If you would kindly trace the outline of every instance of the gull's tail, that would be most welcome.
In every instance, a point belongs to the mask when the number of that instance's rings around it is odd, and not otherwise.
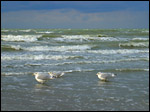
[[[62,76],[66,73],[63,72],[59,75]]]

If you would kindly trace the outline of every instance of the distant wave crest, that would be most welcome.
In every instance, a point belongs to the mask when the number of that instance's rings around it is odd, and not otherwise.
[[[4,41],[8,41],[21,42],[19,41],[24,42],[32,42],[37,41],[40,36],[41,38],[41,35],[2,35],[1,38],[2,36],[1,40]]]
[[[72,59],[81,58],[85,58],[81,56],[68,56],[64,55],[66,56],[60,55],[46,55],[40,54],[42,55],[3,55],[1,56],[1,60],[40,60],[44,59],[47,60],[45,59],[52,60],[61,60]]]
[[[148,48],[149,46],[149,42],[130,42],[128,43],[120,43],[119,46],[122,47],[128,47],[132,48],[135,47],[139,47],[143,48],[144,47]]]

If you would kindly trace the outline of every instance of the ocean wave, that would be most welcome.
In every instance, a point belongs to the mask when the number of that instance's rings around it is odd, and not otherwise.
[[[140,32],[145,33],[149,33],[149,30],[143,30]]]
[[[144,50],[130,49],[118,49],[116,50],[87,50],[86,52],[90,53],[94,53],[105,54],[127,54],[140,53],[149,53],[149,50],[144,49]]]
[[[2,52],[3,51],[18,51],[22,50],[20,46],[21,45],[15,45],[17,46],[13,45],[9,46],[11,45],[1,45]]]
[[[20,45],[14,46],[16,45],[12,45],[8,47],[11,48],[12,48],[16,50],[20,50],[35,51],[76,51],[76,50],[80,51],[90,49],[92,48],[92,46],[86,45],[78,45],[64,46],[52,46],[54,47],[50,46],[52,47],[48,46],[39,46],[25,47],[21,47]]]
[[[129,58],[127,59],[113,60],[108,60],[96,61],[98,60],[94,61],[93,60],[89,61],[70,61],[58,63],[46,64],[32,63],[24,64],[27,66],[52,66],[50,65],[55,66],[53,65],[57,66],[61,66],[75,64],[80,64],[78,65],[85,64],[102,64],[106,63],[104,64],[111,63],[115,63],[124,62],[139,61],[149,61],[149,58]],[[78,56],[74,57],[70,57],[74,59],[77,58],[82,58],[80,59],[84,58],[81,56]]]
[[[17,41],[16,42],[20,41],[27,42],[33,42],[38,40],[38,38],[39,38],[43,35],[1,35],[1,40],[6,41],[15,41],[13,42]]]
[[[25,72],[2,72],[1,75],[4,76],[15,76],[29,74]]]
[[[102,37],[99,37],[87,35],[62,35],[62,37],[56,38],[54,38],[54,40],[64,42],[77,42],[81,41],[79,42],[86,41],[120,41],[116,38],[112,37],[104,37],[106,36]]]
[[[61,35],[55,34],[42,34],[42,36],[38,39],[41,40],[42,40],[54,38],[61,37]]]
[[[88,35],[62,35],[62,37],[56,38],[54,38],[54,40],[62,42],[73,42],[80,41],[80,42],[84,41],[88,41],[89,40],[87,39],[91,37]]]
[[[83,58],[85,57],[79,56],[69,56],[55,55],[1,55],[1,60],[61,60],[72,59]]]
[[[143,68],[126,68],[122,69],[114,69],[117,71],[126,72],[139,71],[149,71],[149,69]]]
[[[1,30],[1,33],[5,33],[10,31],[9,30]]]
[[[149,41],[149,38],[133,38],[132,41]]]
[[[31,32],[33,30],[31,29],[23,29],[25,30],[21,29],[23,30],[19,30],[17,31],[24,32]]]
[[[25,47],[18,45],[3,45],[1,46],[2,50],[7,51],[17,51],[21,50],[32,51],[50,51],[65,52],[63,51],[68,52],[77,52],[77,53],[79,52],[84,53],[82,52],[91,53],[107,54],[126,54],[141,53],[149,53],[149,50],[145,49],[144,50],[132,49],[124,49],[108,50],[90,50],[93,48],[98,47],[95,45],[88,45],[84,44],[86,45],[70,45],[66,46],[68,45],[64,46],[37,46]]]
[[[84,69],[78,68],[74,70],[69,70],[63,71],[66,73],[81,72],[91,72],[95,70],[96,69]]]
[[[111,63],[124,62],[138,61],[149,61],[149,58],[129,58],[127,59],[113,60],[108,60],[96,61],[98,60],[94,61],[80,61],[70,62],[58,63],[55,65],[59,65],[72,64],[98,64],[107,63]]]
[[[42,66],[47,64],[40,64],[32,63],[31,63],[27,63],[23,65],[28,66]],[[54,65],[52,64],[48,64],[49,65]]]
[[[48,34],[55,33],[52,31],[38,31],[40,32],[36,31],[36,33]]]
[[[3,65],[0,67],[5,68],[23,68],[25,66],[23,65]]]
[[[119,47],[131,47],[129,48],[136,47],[143,47],[141,48],[145,47],[147,48],[148,46],[149,48],[149,42],[130,42],[128,43],[119,43]]]

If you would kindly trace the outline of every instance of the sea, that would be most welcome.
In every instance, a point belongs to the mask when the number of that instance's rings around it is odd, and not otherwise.
[[[148,111],[149,109],[149,29],[1,29],[1,110],[6,111]],[[35,72],[45,73],[50,72],[66,72],[62,77],[50,80],[43,84],[36,81],[34,76],[32,74]],[[118,74],[116,77],[105,82],[100,80],[96,74],[99,72]]]

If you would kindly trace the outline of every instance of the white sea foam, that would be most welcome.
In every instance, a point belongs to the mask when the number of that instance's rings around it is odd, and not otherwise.
[[[119,43],[119,47],[149,47],[149,42],[130,42],[128,43]]]
[[[21,48],[21,46],[19,45],[11,45],[10,48],[12,48],[16,50],[20,50]]]
[[[29,42],[33,42],[38,40],[38,38],[39,38],[43,35],[1,35],[2,39],[1,37],[1,40],[6,41],[22,41]]]
[[[85,39],[91,37],[88,35],[62,35],[63,38],[70,39],[82,39],[80,38]]]
[[[116,71],[149,71],[149,69],[143,68],[126,68],[122,69],[116,69]]]
[[[62,35],[62,37],[60,38],[54,38],[54,40],[60,41],[64,42],[62,41],[68,42],[72,42],[79,41],[83,42],[81,41],[89,41],[87,40],[91,37],[88,35]]]
[[[144,30],[140,32],[146,33],[149,33],[149,30]]]
[[[1,75],[4,76],[16,76],[23,75],[32,74],[32,72],[2,72]]]
[[[31,30],[32,29],[27,29],[25,30],[19,30],[17,31],[26,32],[30,32]]]
[[[2,72],[2,74],[1,72],[2,76],[13,76],[26,74],[23,72],[17,72],[19,73],[13,72]]]
[[[10,30],[1,30],[1,32],[8,32]]]
[[[46,34],[55,33],[52,31],[45,31],[37,32],[36,30],[36,33],[40,33],[44,34],[42,33]]]
[[[18,45],[17,46],[13,45],[12,44],[11,48],[15,48],[16,50],[20,49],[30,51],[76,51],[76,50],[80,51],[84,50],[91,49],[92,46],[84,45],[79,45],[65,46],[56,46],[52,47],[48,46],[38,46],[26,47],[22,47]]]
[[[149,71],[149,69],[144,69],[144,71]]]
[[[55,55],[1,55],[1,60],[40,60],[44,59],[51,60],[64,60],[68,59],[81,58],[78,56],[69,56]]]
[[[69,70],[63,72],[67,73],[78,72],[90,72],[95,70],[93,69],[84,69],[78,68],[74,70]]]
[[[54,40],[61,41],[71,42],[78,41],[82,41],[80,42],[85,41],[89,41],[93,40],[98,41],[96,40],[103,41],[120,41],[116,38],[112,37],[95,37],[87,35],[62,35],[62,37],[60,38],[54,38]]]
[[[112,37],[100,37],[96,40],[107,41],[120,41],[116,38]]]
[[[62,51],[69,52],[80,52],[84,53],[82,52],[92,53],[107,54],[126,54],[141,53],[149,53],[149,50],[147,49],[140,50],[136,49],[123,49],[109,50],[105,49],[107,50],[92,50],[90,49],[95,46],[90,45],[79,45],[63,46],[52,46],[54,47],[50,46],[37,46],[25,47],[18,45],[12,45],[9,47],[17,50],[21,50],[34,51],[53,51],[64,52]]]
[[[86,52],[90,53],[94,53],[105,54],[127,54],[140,53],[149,53],[149,50],[144,50],[130,49],[120,49],[116,50],[87,50]]]
[[[134,38],[131,40],[140,41],[148,41],[150,39],[148,38]]]

